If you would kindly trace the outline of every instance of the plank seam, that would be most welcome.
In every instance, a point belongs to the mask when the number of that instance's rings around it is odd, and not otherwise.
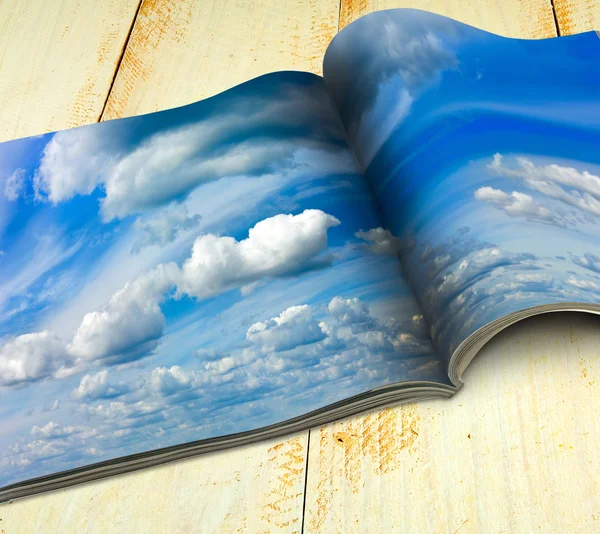
[[[307,442],[306,458],[305,467],[305,474],[303,491],[302,514],[300,534],[304,534],[305,521],[306,507],[308,474],[309,468],[310,439],[311,435],[311,429],[308,429]]]
[[[101,122],[103,118],[109,100],[117,77],[119,72],[134,28],[144,0],[140,0],[130,26],[118,59],[110,85],[105,99],[100,113],[96,122]]]
[[[556,12],[555,4],[555,0],[550,0],[551,10],[552,8],[553,19],[555,24],[557,35],[557,36],[561,37],[561,32],[559,23]]]

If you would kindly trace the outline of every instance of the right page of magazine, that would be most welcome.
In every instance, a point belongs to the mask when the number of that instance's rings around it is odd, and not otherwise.
[[[552,304],[571,303],[600,304],[600,39],[595,32],[560,38],[533,41],[503,38],[432,13],[402,8],[371,14],[352,24],[335,38],[324,59],[324,76],[360,162],[379,201],[387,225],[401,240],[401,262],[430,326],[436,348],[449,363],[458,346],[481,327],[521,310]]]

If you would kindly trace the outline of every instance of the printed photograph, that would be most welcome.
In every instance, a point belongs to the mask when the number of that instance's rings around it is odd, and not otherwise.
[[[447,381],[440,361],[432,349],[427,328],[412,293],[404,281],[397,256],[399,243],[382,225],[369,188],[347,144],[345,131],[319,77],[291,72],[264,76],[202,103],[154,114],[98,124],[0,144],[0,486],[121,456],[268,426],[387,384],[410,380]]]
[[[324,76],[350,138],[351,144],[381,207],[385,225],[399,240],[400,258],[409,283],[414,290],[439,354],[448,361],[460,343],[477,329],[498,318],[529,307],[565,302],[600,303],[600,94],[599,38],[595,32],[546,40],[518,40],[497,36],[431,13],[408,9],[373,13],[339,33],[325,56]]]

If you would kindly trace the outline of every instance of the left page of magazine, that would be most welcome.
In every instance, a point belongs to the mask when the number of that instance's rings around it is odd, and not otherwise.
[[[381,224],[368,187],[357,167],[321,78],[309,74],[288,72],[261,77],[204,102],[164,112],[89,126],[0,144],[0,486],[137,453],[274,424],[386,384],[416,379],[447,382],[432,348],[418,308],[401,275],[394,242]]]

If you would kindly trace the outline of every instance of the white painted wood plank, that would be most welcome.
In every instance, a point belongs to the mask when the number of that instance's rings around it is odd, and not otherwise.
[[[110,533],[232,533],[300,532],[302,512],[307,438],[305,433],[282,440],[267,441],[255,445],[203,456],[38,496],[0,505],[0,532],[8,534],[33,532]]]
[[[520,322],[491,341],[464,374],[465,387],[453,398],[391,408],[311,431],[305,526],[308,533],[411,532],[599,532],[600,524],[600,323],[599,317],[571,314],[552,314]]]
[[[600,31],[600,2],[593,0],[554,0],[554,6],[561,35],[568,35],[580,33],[592,30]]]
[[[259,75],[278,70],[303,70],[320,73],[323,55],[338,26],[339,0],[212,0],[196,1],[174,0],[146,0],[142,6],[107,105],[104,119],[134,115],[187,104],[216,94]]]
[[[552,10],[551,0],[392,0],[341,0],[340,21],[340,29],[358,18],[373,11],[395,8],[417,8],[437,13],[497,34],[511,37],[528,38],[535,38],[552,37],[556,35],[556,30]]]
[[[115,71],[140,0],[107,0],[79,2],[75,0],[32,1],[0,1],[0,141],[48,132],[97,121],[100,116],[114,76]]]
[[[304,470],[299,470],[306,456],[306,439],[303,433],[282,442],[269,442],[173,464],[0,506],[0,527],[9,532],[51,531],[112,532],[152,531],[152,524],[165,531],[230,532],[298,531]],[[322,54],[338,26],[337,1],[274,2],[233,0],[200,2],[146,1],[104,115],[105,119],[163,109],[201,99],[263,73],[279,69],[320,70]],[[506,36],[545,37],[555,34],[549,0],[537,0],[525,3],[515,0],[457,1],[375,1],[343,2],[341,26],[370,10],[394,7],[417,7],[428,9]],[[30,72],[14,79],[14,87],[36,88],[39,94],[65,92],[28,107],[24,95],[18,111],[4,110],[8,127],[5,139],[89,122],[97,119],[98,104],[107,94],[90,97],[82,82],[69,95],[67,82],[75,66],[63,62],[45,72],[39,64],[29,66]],[[362,467],[356,491],[336,513],[355,514],[356,502],[372,501],[372,510],[380,504],[380,514],[386,514],[400,503],[402,495],[394,491],[382,500],[377,488],[394,487],[388,476],[399,476],[396,468],[390,471],[385,453],[376,463],[381,474],[373,477]],[[338,451],[340,441],[323,443],[331,450],[323,454],[320,449],[320,432],[313,432],[308,509],[306,531],[323,530],[325,524],[338,531],[327,511],[340,504],[314,488],[321,458]],[[383,429],[393,419],[401,445],[387,445],[398,451],[412,450],[414,412],[407,408],[395,408],[370,417]],[[456,501],[447,501],[448,512],[426,492],[424,500],[432,510],[413,502],[412,515],[434,510],[460,518],[462,509]],[[24,45],[40,32],[35,13],[28,13],[24,22],[12,20],[11,32],[21,31]],[[26,53],[0,37],[0,73],[5,63],[25,62]],[[419,414],[419,428],[424,428],[429,440],[447,444],[452,436],[447,428],[427,431],[428,419]],[[42,42],[66,55],[87,43],[80,36],[57,48],[49,37]],[[486,499],[495,498],[497,508],[506,508],[515,500],[489,490]],[[439,458],[425,449],[419,453],[432,471],[439,467]],[[530,468],[543,470],[547,462],[556,463],[561,453],[548,449],[549,459],[538,465],[530,458]],[[325,463],[331,474],[321,489],[347,479]],[[84,34],[98,18],[90,15],[77,20]],[[443,464],[455,474],[462,468],[460,456],[454,462]],[[495,413],[504,410],[500,396],[489,409]],[[104,8],[102,15],[114,21],[117,15]],[[8,22],[0,3],[0,27]],[[556,416],[568,420],[574,416],[566,410]],[[521,446],[532,449],[527,437],[527,427]],[[95,54],[80,52],[82,64]],[[325,506],[325,512],[315,513],[317,501]],[[277,502],[284,487],[288,489],[283,503]],[[527,512],[527,502],[516,507],[522,514]],[[354,418],[354,425],[362,425],[365,418]],[[491,400],[495,394],[479,387]],[[59,10],[56,2],[44,8]],[[265,510],[277,512],[275,520]],[[19,15],[26,8],[14,6]],[[432,413],[428,404],[430,418],[442,418]],[[284,476],[291,469],[292,482]],[[504,473],[489,467],[489,473]],[[106,64],[91,73],[98,74]],[[0,92],[1,102],[7,93]]]

